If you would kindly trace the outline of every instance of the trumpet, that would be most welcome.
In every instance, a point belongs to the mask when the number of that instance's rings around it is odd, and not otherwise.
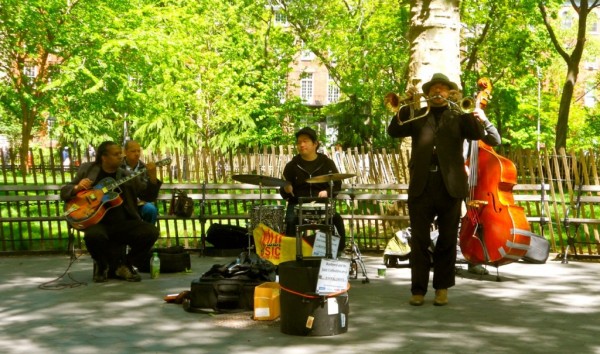
[[[390,91],[384,98],[384,104],[391,112],[395,113],[399,123],[401,125],[427,116],[430,110],[429,100],[425,95],[417,93],[411,96],[407,95],[400,96]],[[408,106],[410,109],[410,117],[408,120],[402,121],[399,118],[399,113],[402,108]],[[415,111],[419,110],[423,101],[427,104],[426,109],[421,115],[415,116]]]
[[[476,107],[476,101],[468,97],[462,98],[461,92],[453,91],[447,99],[440,96],[429,97],[418,93],[411,96],[407,95],[400,96],[394,93],[388,93],[384,98],[384,104],[391,112],[395,113],[399,123],[401,125],[427,116],[430,110],[430,100],[440,98],[447,102],[451,109],[462,114],[468,114],[473,112]],[[401,121],[398,114],[401,109],[408,106],[410,109],[410,116],[408,120]],[[422,114],[415,116],[415,111],[419,110],[423,101],[426,105],[426,109]]]

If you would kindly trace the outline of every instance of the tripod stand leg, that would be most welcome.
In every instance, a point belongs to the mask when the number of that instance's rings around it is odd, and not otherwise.
[[[363,260],[359,249],[357,244],[353,240],[351,248],[351,268],[354,272],[354,279],[358,279],[358,268],[359,266],[364,278],[363,283],[370,283],[367,273],[366,267]]]
[[[362,282],[365,283],[369,283],[367,272],[359,250],[358,245],[355,241],[354,234],[354,194],[350,194],[351,206],[350,234],[350,244],[351,270],[350,275],[353,276],[353,280],[358,278],[358,268],[359,266],[364,278]]]
[[[353,279],[357,279],[358,277],[358,265],[356,261],[357,260],[351,260],[350,269],[350,278]]]

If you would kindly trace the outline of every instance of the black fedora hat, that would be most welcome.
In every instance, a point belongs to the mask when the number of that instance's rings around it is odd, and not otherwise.
[[[428,94],[431,86],[436,83],[442,83],[446,85],[451,89],[454,90],[458,90],[458,85],[453,82],[449,80],[447,76],[441,73],[435,73],[432,77],[430,81],[425,83],[422,87],[422,90],[424,94]]]

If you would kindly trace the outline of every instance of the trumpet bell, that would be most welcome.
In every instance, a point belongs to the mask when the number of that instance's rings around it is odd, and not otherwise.
[[[476,105],[475,101],[471,98],[468,98],[468,97],[461,100],[459,106],[461,112],[464,113],[472,113],[474,110]]]
[[[387,109],[396,114],[402,107],[409,106],[413,110],[420,108],[422,99],[427,103],[425,96],[420,94],[410,95],[404,95],[400,96],[395,93],[391,92],[386,94],[383,102]]]
[[[396,94],[392,92],[389,93],[384,96],[384,104],[386,108],[395,113],[397,113],[401,107],[400,106],[400,101],[401,103],[400,97]]]
[[[384,98],[384,104],[388,110],[396,114],[396,116],[398,119],[398,123],[401,125],[414,120],[419,119],[425,116],[429,113],[430,107],[429,100],[423,95],[419,94],[399,96],[392,92],[387,94]],[[410,111],[410,119],[403,121],[401,121],[398,115],[399,111],[404,107],[408,107]],[[421,107],[422,100],[426,105],[426,111],[420,115],[415,116],[415,111],[418,111]]]

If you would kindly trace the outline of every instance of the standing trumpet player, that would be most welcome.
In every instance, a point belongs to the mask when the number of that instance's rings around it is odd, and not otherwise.
[[[433,287],[435,291],[434,305],[441,306],[448,304],[448,289],[455,285],[455,271],[457,239],[462,200],[468,196],[468,181],[464,166],[463,147],[464,140],[479,140],[485,136],[484,128],[478,120],[487,120],[483,111],[477,108],[469,113],[449,106],[449,98],[452,92],[458,90],[458,86],[443,74],[437,72],[421,89],[427,97],[428,107],[413,113],[414,108],[407,105],[401,108],[390,122],[387,131],[391,137],[412,137],[411,158],[409,165],[410,176],[408,196],[408,203],[411,231],[411,250],[410,254],[411,280],[411,297],[409,303],[414,306],[422,306],[428,289],[429,273],[433,262]],[[431,260],[428,248],[431,242],[430,228],[436,216],[439,229],[439,235]]]

